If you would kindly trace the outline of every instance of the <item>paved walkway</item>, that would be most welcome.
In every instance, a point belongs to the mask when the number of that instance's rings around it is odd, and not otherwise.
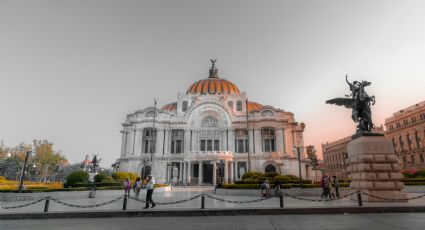
[[[226,230],[252,229],[255,230],[298,229],[296,230],[324,229],[331,230],[335,229],[390,230],[394,229],[409,230],[415,230],[422,229],[425,224],[424,213],[398,213],[396,214],[353,214],[345,215],[341,214],[329,215],[289,215],[267,216],[225,216],[215,217],[211,216],[199,217],[154,217],[132,218],[109,218],[87,219],[59,219],[37,220],[0,220],[0,230],[43,230],[48,229],[54,230],[59,229],[63,230],[86,229],[95,230],[130,229],[144,229],[155,230],[174,229],[197,230],[201,229]]]
[[[203,193],[210,194],[221,199],[233,201],[241,201],[258,200],[261,196],[227,196],[213,195],[214,188],[210,187],[178,187],[171,191],[154,192],[154,201],[159,202],[171,202],[189,198]],[[262,208],[266,207],[275,208],[279,208],[279,198],[275,197],[258,202],[250,203],[230,203],[205,197],[205,208]],[[324,207],[347,206],[358,206],[358,202],[347,198],[340,200],[313,202],[300,200],[289,197],[284,197],[284,207]],[[67,199],[64,197],[59,200],[67,203],[81,205],[93,205],[109,201],[121,196],[124,191],[110,191],[110,194],[104,191],[103,195],[91,199],[87,198],[73,198]],[[70,207],[50,201],[49,211],[65,211],[69,212],[83,210],[122,210],[123,202],[123,198],[117,201],[100,207],[86,208]],[[162,205],[157,205],[156,210],[185,209],[201,209],[201,199],[198,198],[194,200],[182,203]],[[44,200],[42,202],[26,207],[15,209],[0,209],[0,213],[14,213],[18,212],[22,213],[43,212],[44,208]],[[410,201],[405,203],[369,203],[365,202],[363,206],[425,206],[425,197],[419,199]],[[139,201],[128,199],[127,210],[139,210],[143,208],[145,204]],[[0,206],[14,206],[29,203],[27,200],[20,202],[1,202]],[[408,193],[410,198],[421,194]],[[145,193],[141,193],[140,198],[144,199]],[[310,198],[318,199],[316,197],[305,197]]]

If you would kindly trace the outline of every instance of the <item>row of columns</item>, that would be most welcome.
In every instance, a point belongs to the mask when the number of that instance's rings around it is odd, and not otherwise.
[[[204,180],[203,169],[204,161],[197,161],[198,167],[198,176],[197,181],[192,181],[193,174],[192,169],[193,161],[182,161],[178,163],[180,169],[178,173],[178,182],[180,183],[193,185],[194,184],[203,185]],[[240,178],[237,177],[238,172],[237,171],[238,167],[237,166],[237,162],[233,161],[224,161],[224,175],[223,179],[225,183],[232,183]],[[218,161],[208,161],[211,163],[204,163],[207,164],[212,164],[212,183],[215,185],[217,181],[217,165]],[[172,182],[172,168],[175,164],[170,163],[166,173],[168,182]]]

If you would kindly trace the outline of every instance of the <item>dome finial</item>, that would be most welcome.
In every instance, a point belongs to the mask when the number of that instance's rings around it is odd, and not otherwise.
[[[215,68],[215,64],[217,61],[217,59],[210,59],[210,60],[212,64],[212,65],[209,71],[209,78],[218,78],[218,70],[219,69]]]

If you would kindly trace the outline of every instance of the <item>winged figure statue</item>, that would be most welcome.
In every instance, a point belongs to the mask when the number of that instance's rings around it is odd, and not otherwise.
[[[371,133],[374,126],[372,122],[372,119],[370,106],[375,104],[375,96],[370,96],[365,92],[365,87],[371,85],[371,83],[367,81],[360,81],[362,82],[355,81],[351,83],[348,81],[348,77],[346,74],[346,81],[349,86],[351,93],[350,95],[347,95],[343,98],[337,98],[331,99],[326,101],[327,104],[333,104],[346,107],[352,109],[352,118],[354,122],[358,123],[356,133]]]

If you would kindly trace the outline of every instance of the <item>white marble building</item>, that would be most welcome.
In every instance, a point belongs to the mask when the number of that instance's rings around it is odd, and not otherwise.
[[[119,171],[135,172],[142,175],[152,174],[160,183],[168,183],[174,180],[181,184],[199,185],[204,184],[215,184],[222,180],[229,183],[240,178],[247,170],[261,172],[276,172],[283,174],[299,175],[298,154],[292,150],[294,146],[304,146],[303,139],[304,124],[296,122],[293,113],[247,100],[246,92],[240,92],[236,85],[224,79],[218,77],[218,71],[215,67],[215,61],[212,61],[212,66],[209,72],[209,77],[192,84],[185,93],[178,93],[177,101],[159,108],[153,106],[128,114],[123,124],[121,157],[117,160],[119,164]],[[309,174],[304,152],[301,147],[301,169],[303,179]]]

